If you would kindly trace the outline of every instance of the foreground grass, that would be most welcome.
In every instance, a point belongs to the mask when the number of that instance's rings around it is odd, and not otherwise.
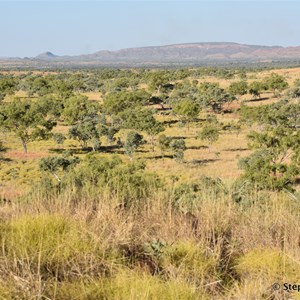
[[[154,195],[144,203],[139,203],[127,210],[116,208],[112,199],[83,199],[79,202],[74,200],[68,193],[60,196],[46,199],[38,196],[40,192],[36,189],[34,196],[9,204],[2,204],[0,212],[1,221],[0,238],[1,243],[0,266],[0,299],[289,299],[284,293],[272,291],[271,285],[276,282],[281,284],[285,282],[296,283],[300,281],[300,268],[299,241],[300,232],[299,203],[287,194],[267,195],[256,195],[250,202],[237,204],[231,199],[230,195],[222,194],[214,200],[209,193],[202,195],[192,216],[170,206],[170,193],[160,193]],[[289,296],[298,300],[296,292]]]

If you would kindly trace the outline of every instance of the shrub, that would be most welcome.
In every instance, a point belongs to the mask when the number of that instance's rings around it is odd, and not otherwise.
[[[227,193],[227,189],[221,179],[217,178],[217,180],[209,177],[203,176],[196,181],[187,183],[181,183],[175,188],[173,200],[173,207],[185,210],[192,211],[198,207],[202,204],[203,199],[207,198],[216,199],[223,195]]]
[[[103,195],[107,193],[113,198],[124,203],[125,206],[133,203],[133,201],[141,201],[156,192],[160,184],[160,180],[157,175],[145,171],[145,164],[142,162],[123,163],[121,159],[116,156],[111,159],[108,159],[104,157],[97,157],[89,154],[84,161],[74,171],[69,173],[67,178],[62,184],[64,189],[72,188],[74,193],[77,197],[80,195],[89,197]]]

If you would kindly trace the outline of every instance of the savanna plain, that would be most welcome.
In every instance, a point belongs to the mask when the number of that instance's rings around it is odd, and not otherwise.
[[[300,146],[300,68],[199,68],[147,69],[81,69],[75,70],[23,71],[1,70],[0,76],[0,299],[184,299],[300,299],[300,292],[283,289],[283,283],[300,284]],[[274,289],[273,283],[279,283],[280,289]]]

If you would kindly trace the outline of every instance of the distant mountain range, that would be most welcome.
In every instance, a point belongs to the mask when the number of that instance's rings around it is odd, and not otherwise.
[[[300,60],[300,47],[263,46],[242,44],[225,42],[193,43],[177,44],[162,46],[142,47],[122,49],[115,51],[102,50],[92,54],[73,56],[58,56],[50,52],[46,52],[32,58],[18,58],[0,59],[5,60],[22,62],[26,64],[54,64],[103,65],[136,65],[141,64],[145,65],[158,64],[186,64],[212,62],[263,62],[287,60]]]

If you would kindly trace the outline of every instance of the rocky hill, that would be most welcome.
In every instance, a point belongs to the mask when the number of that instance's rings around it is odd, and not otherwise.
[[[298,63],[300,60],[300,47],[265,46],[255,45],[250,45],[227,42],[210,42],[208,43],[189,43],[158,46],[130,48],[114,51],[102,50],[92,54],[73,56],[58,56],[50,52],[46,52],[32,58],[12,58],[6,59],[6,63],[3,63],[4,59],[0,59],[0,64],[6,66],[8,60],[10,65],[14,62],[18,65],[24,65],[28,66],[32,65],[45,67],[50,66],[62,65],[67,66],[71,65],[80,66],[105,66],[109,65],[126,66],[163,65],[169,65],[171,64],[184,66],[201,64],[202,65],[213,63],[213,64],[230,63],[255,63],[284,62],[289,61]]]
[[[263,46],[253,45],[249,45],[234,43],[220,43],[194,43],[147,47],[130,48],[113,51],[102,50],[92,54],[76,56],[56,56],[49,52],[47,52],[36,57],[36,59],[48,59],[83,61],[123,62],[132,62],[155,63],[164,62],[203,61],[225,61],[248,60],[253,60],[257,61],[261,60],[300,59],[300,47]]]

